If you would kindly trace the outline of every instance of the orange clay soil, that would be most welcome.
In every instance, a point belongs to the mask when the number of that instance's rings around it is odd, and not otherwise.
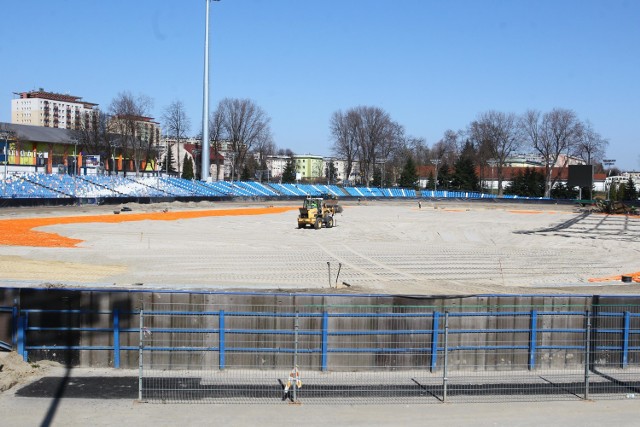
[[[0,245],[13,246],[54,247],[73,247],[79,244],[83,240],[69,238],[52,233],[36,231],[32,229],[39,227],[52,225],[82,223],[117,223],[131,221],[156,220],[163,220],[167,221],[215,216],[258,215],[280,213],[296,209],[296,207],[270,207],[266,208],[256,208],[186,211],[143,213],[122,213],[122,214],[64,217],[29,218],[0,220]]]
[[[626,274],[613,276],[598,278],[591,278],[587,281],[594,283],[603,282],[619,282],[622,280],[622,276],[630,276],[632,281],[638,283],[640,283],[640,272],[634,272],[636,273],[632,273]]]

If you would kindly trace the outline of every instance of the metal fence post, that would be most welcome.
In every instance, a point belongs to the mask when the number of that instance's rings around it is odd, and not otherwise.
[[[16,339],[17,341],[17,350],[18,354],[22,355],[24,361],[27,361],[28,358],[26,348],[26,334],[27,320],[26,313],[22,315],[18,316],[17,323]]]
[[[591,345],[590,347],[591,333],[591,320],[590,311],[587,309],[586,314],[585,352],[584,361],[584,369],[585,393],[584,399],[587,400],[589,399],[589,384],[590,362],[590,353]]]
[[[299,314],[297,309],[295,313],[294,332],[294,346],[293,363],[296,376],[294,376],[292,387],[293,389],[293,401],[296,402],[297,400],[297,378],[298,370],[297,372],[298,364],[298,342],[299,320]]]
[[[120,368],[120,326],[119,321],[120,317],[120,313],[118,309],[115,309],[112,314],[113,314],[113,340],[114,362],[114,368]]]
[[[11,334],[12,340],[12,344],[13,348],[17,348],[17,334],[19,318],[19,313],[17,305],[14,305],[12,309],[12,318],[11,323],[12,327]]]
[[[224,371],[226,362],[225,357],[225,314],[224,310],[220,310],[219,315],[219,369]]]
[[[321,346],[321,370],[326,372],[327,368],[327,364],[328,342],[328,312],[324,310],[322,320],[322,328],[321,335],[322,339]]]
[[[433,312],[432,330],[431,353],[431,365],[430,369],[432,373],[436,371],[437,365],[438,338],[439,336],[439,322],[440,312]]]
[[[535,361],[537,341],[537,310],[531,310],[530,327],[530,331],[529,354],[529,364],[528,369],[532,371],[535,367]]]
[[[144,309],[141,307],[139,315],[139,376],[138,395],[139,401],[142,401],[143,383],[143,359],[144,337]]]
[[[447,398],[448,374],[448,343],[449,321],[449,314],[447,310],[445,313],[445,320],[444,343],[444,351],[443,374],[443,402],[446,402]]]
[[[624,315],[623,340],[623,346],[622,356],[621,360],[622,368],[626,368],[628,363],[629,342],[630,324],[630,312],[625,310]]]

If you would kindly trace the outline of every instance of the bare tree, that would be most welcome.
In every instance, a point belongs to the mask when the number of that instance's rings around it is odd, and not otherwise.
[[[385,186],[391,177],[395,181],[396,177],[405,165],[408,158],[411,157],[415,165],[414,154],[409,145],[410,141],[405,135],[404,127],[393,121],[390,124],[388,137],[382,139],[378,149],[377,160],[378,164],[382,163],[382,167],[380,180],[381,186]],[[399,156],[395,155],[406,148],[409,148],[408,153],[402,157],[402,161],[396,162],[392,161]],[[410,142],[419,145],[415,138]]]
[[[345,161],[345,176],[347,180],[350,177],[359,152],[359,145],[357,141],[357,130],[359,126],[359,117],[356,113],[352,111],[343,114],[340,110],[333,113],[330,122],[330,130],[333,140],[333,151],[335,155],[341,158]]]
[[[402,142],[402,127],[396,123],[392,121],[388,113],[377,107],[367,107],[361,106],[354,110],[360,117],[360,128],[358,129],[359,157],[360,173],[363,178],[363,183],[367,184],[371,181],[373,170],[377,160],[392,150],[393,146]]]
[[[81,128],[71,131],[71,133],[78,143],[80,151],[90,154],[96,154],[100,155],[102,161],[108,161],[109,158],[114,155],[117,138],[110,131],[109,127],[111,118],[110,116],[98,110],[93,117],[93,121],[89,123],[83,122]],[[111,166],[108,172],[112,172],[113,166]]]
[[[220,110],[217,110],[210,114],[209,123],[209,137],[210,153],[213,153],[214,160],[214,164],[210,166],[210,175],[215,177],[216,182],[218,180],[220,168],[220,147],[222,131],[222,114]],[[211,168],[215,166],[215,173],[211,173]]]
[[[346,159],[347,165],[345,173],[350,174],[352,168],[356,158],[359,164],[360,176],[363,183],[370,183],[377,160],[387,159],[394,150],[403,143],[404,135],[404,129],[397,123],[392,121],[388,113],[377,107],[358,106],[349,110],[344,114],[340,111],[333,114],[330,124],[331,131],[334,142],[334,153]]]
[[[281,148],[277,150],[276,154],[280,156],[284,156],[291,157],[295,155],[295,154],[292,149],[287,148],[285,149]]]
[[[454,164],[457,159],[460,145],[460,132],[456,132],[450,129],[449,129],[444,132],[443,138],[434,144],[431,150],[432,158],[437,159],[451,165]]]
[[[182,101],[178,100],[174,100],[170,105],[165,108],[162,118],[167,134],[175,139],[177,146],[177,156],[176,154],[178,176],[181,176],[181,164],[179,156],[180,150],[180,141],[187,137],[187,132],[189,132],[191,125],[190,121],[187,115]],[[168,157],[165,157],[166,169],[168,174],[169,166],[167,161]],[[172,148],[167,146],[167,152],[166,156],[168,156],[168,150]]]
[[[484,152],[487,152],[495,162],[498,182],[498,195],[503,196],[503,184],[504,178],[503,169],[507,159],[521,147],[522,141],[518,120],[515,114],[491,111],[480,114],[477,121],[472,124],[470,132],[473,136],[473,140],[478,141]]]
[[[268,169],[267,166],[267,157],[273,155],[276,149],[273,140],[270,138],[266,138],[257,142],[252,151],[255,155],[256,165],[257,170],[253,172],[259,173],[259,178],[260,182],[262,181],[264,172]]]
[[[140,95],[136,98],[128,92],[121,92],[114,99],[110,105],[111,118],[110,125],[111,130],[118,135],[121,142],[120,146],[124,158],[130,155],[132,157],[136,173],[138,176],[140,165],[142,160],[148,160],[153,152],[153,148],[154,140],[153,133],[147,135],[141,128],[143,122],[151,120],[148,113],[152,103],[151,99],[144,95]]]
[[[480,177],[486,177],[486,169],[488,165],[490,168],[493,160],[493,155],[491,143],[487,138],[487,132],[484,131],[483,126],[479,121],[474,121],[467,127],[467,138],[475,145],[477,152],[477,156],[476,160],[480,170]],[[493,168],[491,168],[491,172],[493,172]]]
[[[219,114],[221,130],[220,139],[224,139],[230,143],[232,154],[232,176],[237,176],[238,169],[244,164],[247,154],[253,147],[271,140],[270,119],[264,111],[251,100],[247,99],[234,99],[226,98],[219,102],[218,108],[215,114]]]
[[[431,151],[427,145],[425,138],[419,137],[408,136],[405,141],[406,146],[410,149],[413,155],[416,160],[416,165],[424,165],[430,162],[431,156]]]
[[[519,122],[526,142],[542,157],[545,167],[545,197],[550,197],[551,190],[558,180],[561,172],[568,164],[569,156],[573,155],[581,139],[583,126],[573,111],[557,108],[543,115],[539,111],[531,110],[526,112]],[[560,168],[554,177],[553,173],[554,164]],[[558,166],[558,160],[564,155],[566,156],[563,162]]]
[[[591,123],[588,120],[584,125],[577,148],[576,153],[586,164],[591,165],[602,160],[605,154],[605,150],[609,143],[608,139],[605,139],[598,133],[594,130]]]
[[[459,153],[459,148],[461,145],[462,135],[461,131],[456,132],[450,129],[449,129],[444,132],[443,138],[434,144],[430,151],[431,156],[430,161],[435,166],[435,174],[434,179],[436,183],[446,181],[448,171],[451,166],[456,163]]]

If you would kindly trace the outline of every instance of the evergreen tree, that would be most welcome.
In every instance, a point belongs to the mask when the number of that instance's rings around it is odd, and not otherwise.
[[[251,172],[247,164],[246,166],[246,163],[242,169],[242,170],[240,179],[243,181],[247,181],[251,179]]]
[[[625,186],[624,197],[625,198],[621,200],[626,200],[633,201],[638,199],[638,192],[635,186],[635,183],[631,177],[630,176]]]
[[[167,164],[168,166],[168,173],[171,175],[175,174],[177,171],[174,165],[174,160],[172,147],[170,145],[169,149],[166,154],[165,159],[164,170],[167,171]]]
[[[382,176],[381,169],[376,167],[375,169],[374,167],[373,178],[373,184],[374,186],[383,187],[384,185],[382,182]]]
[[[455,164],[455,171],[452,177],[451,189],[470,191],[479,191],[480,187],[479,183],[479,179],[475,171],[475,166],[472,159],[466,156],[461,156]]]
[[[326,176],[328,184],[332,184],[337,181],[338,175],[337,170],[335,165],[333,161],[331,161],[326,164],[325,171],[325,178]]]
[[[434,190],[434,186],[435,180],[433,171],[430,171],[428,177],[427,183],[425,189],[428,190]]]
[[[282,183],[295,183],[296,179],[296,171],[294,163],[292,159],[289,159],[286,164],[282,176]]]
[[[443,163],[441,167],[440,167],[438,171],[437,181],[437,186],[438,190],[446,190],[450,188],[451,175],[449,166],[447,163]]]
[[[409,156],[402,171],[400,175],[399,182],[400,187],[407,188],[412,188],[417,189],[417,184],[418,178],[416,166],[412,156]]]
[[[186,153],[185,154],[182,169],[182,178],[190,180],[194,179],[194,173],[192,160],[190,159]]]
[[[544,196],[545,182],[544,174],[533,169],[529,168],[525,168],[525,170],[513,177],[512,181],[505,189],[504,193],[507,194],[531,197],[540,197]]]
[[[579,193],[577,189],[571,188],[564,184],[557,184],[551,191],[551,197],[555,199],[565,199],[569,200],[576,199]]]
[[[627,200],[626,199],[626,185],[625,185],[621,183],[617,183],[616,186],[616,191],[615,193],[616,195],[614,200],[619,201]]]
[[[259,174],[258,170],[260,169],[260,164],[257,160],[254,155],[250,155],[246,157],[246,158],[239,175],[240,175],[239,179],[243,181],[247,181],[253,178],[259,178]]]

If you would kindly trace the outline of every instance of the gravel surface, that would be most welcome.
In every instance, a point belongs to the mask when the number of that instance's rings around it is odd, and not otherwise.
[[[405,294],[567,293],[603,294],[637,293],[638,284],[622,284],[620,280],[591,283],[589,279],[607,278],[640,271],[640,218],[594,214],[576,211],[572,206],[449,202],[423,202],[421,210],[415,202],[368,201],[361,204],[347,202],[343,213],[336,215],[336,226],[330,230],[296,229],[296,205],[290,211],[266,215],[209,217],[163,221],[98,222],[52,225],[36,229],[83,241],[74,248],[53,248],[10,246],[0,246],[0,268],[5,286],[31,286],[45,284],[63,286],[142,286],[146,288],[284,290],[335,291],[336,282],[342,292],[398,293]],[[1,212],[3,218],[46,216],[113,215],[114,206],[82,206],[62,208],[33,208]],[[121,212],[119,218],[138,212],[185,212],[201,209],[268,207],[268,203],[128,205],[132,212]]]

